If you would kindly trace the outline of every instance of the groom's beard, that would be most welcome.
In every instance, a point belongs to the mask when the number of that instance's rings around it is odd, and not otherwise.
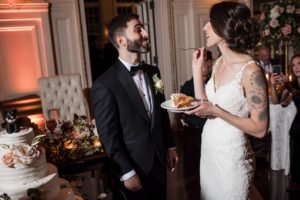
[[[142,41],[140,40],[131,40],[127,38],[126,39],[127,45],[127,49],[129,52],[138,53],[146,53],[150,51],[150,47],[148,41],[147,43],[143,45],[143,42],[149,39],[143,39]]]

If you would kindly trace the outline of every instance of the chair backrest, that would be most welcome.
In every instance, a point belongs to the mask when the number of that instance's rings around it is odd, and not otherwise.
[[[69,120],[73,120],[74,112],[78,115],[86,115],[89,119],[89,111],[88,107],[81,84],[80,74],[65,74],[49,77],[43,77],[38,80],[38,84],[40,92],[40,98],[41,96],[43,114],[45,119],[47,120],[51,119],[50,111],[57,110],[59,115],[58,119],[66,121]]]

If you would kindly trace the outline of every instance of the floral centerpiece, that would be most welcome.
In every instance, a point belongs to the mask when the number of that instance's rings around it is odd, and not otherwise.
[[[48,130],[45,138],[44,139],[44,144],[46,147],[46,151],[47,161],[57,163],[65,161],[69,159],[77,159],[86,156],[94,154],[98,152],[102,152],[104,151],[100,142],[99,137],[94,124],[86,119],[87,117],[74,114],[74,121],[58,122],[58,123],[54,120],[46,121],[46,125]]]
[[[259,20],[261,27],[260,31],[261,35],[262,43],[271,44],[278,47],[282,41],[287,40],[292,44],[295,51],[300,50],[300,4],[299,0],[292,0],[282,3],[269,3],[263,4]]]

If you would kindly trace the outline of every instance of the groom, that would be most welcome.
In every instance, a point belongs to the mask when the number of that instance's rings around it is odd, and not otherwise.
[[[119,176],[124,185],[124,190],[128,199],[145,200],[166,200],[166,168],[172,171],[175,169],[178,163],[178,158],[175,145],[170,133],[170,123],[167,112],[159,106],[165,100],[163,92],[154,86],[153,76],[160,75],[159,68],[145,64],[140,61],[140,54],[149,52],[149,47],[148,34],[139,20],[139,16],[135,14],[127,14],[114,18],[109,25],[109,39],[118,51],[119,57],[115,64],[105,73],[93,83],[92,92],[97,128],[102,142],[107,153],[118,166],[120,170]]]

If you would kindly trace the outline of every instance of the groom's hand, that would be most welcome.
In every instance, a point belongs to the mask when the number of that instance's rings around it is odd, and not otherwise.
[[[142,187],[139,177],[138,177],[136,173],[135,175],[126,180],[124,180],[124,185],[128,190],[133,191],[137,191],[141,189]]]
[[[168,170],[171,172],[173,172],[176,168],[178,164],[179,159],[178,156],[176,148],[170,148],[172,149],[168,149]]]

